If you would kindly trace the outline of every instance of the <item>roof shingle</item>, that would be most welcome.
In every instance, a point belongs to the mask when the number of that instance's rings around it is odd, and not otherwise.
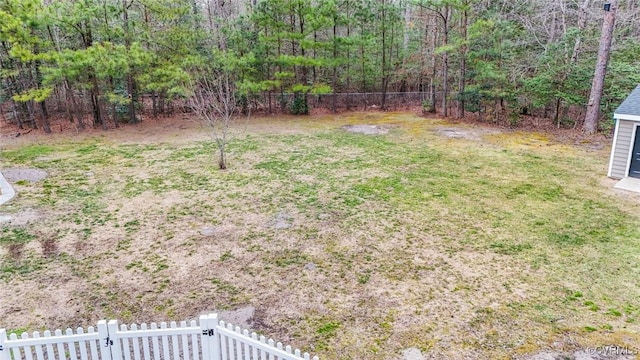
[[[640,85],[638,85],[631,93],[615,111],[615,115],[627,115],[640,116]]]

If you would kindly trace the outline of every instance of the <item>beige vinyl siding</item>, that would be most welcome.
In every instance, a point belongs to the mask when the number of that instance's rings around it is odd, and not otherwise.
[[[617,120],[620,121],[618,131],[616,143],[616,147],[614,150],[614,155],[612,161],[611,177],[620,179],[627,176],[627,168],[631,143],[634,129],[634,121],[621,120]]]

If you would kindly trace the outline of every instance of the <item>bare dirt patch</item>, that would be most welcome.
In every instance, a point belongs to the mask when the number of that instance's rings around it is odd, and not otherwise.
[[[341,128],[348,132],[369,135],[384,135],[388,134],[390,129],[397,126],[386,124],[371,125],[369,124],[359,124],[355,125],[346,125]]]
[[[232,310],[223,310],[218,312],[219,318],[228,323],[245,328],[254,328],[253,323],[256,310],[254,306],[245,306]]]
[[[9,214],[4,214],[0,213],[3,216],[0,219],[0,223],[4,221],[14,226],[24,226],[35,223],[46,217],[42,210],[31,208],[26,208],[28,209],[23,209],[15,213]]]
[[[9,181],[14,183],[21,181],[26,181],[32,183],[40,181],[48,177],[48,173],[44,170],[27,168],[11,168],[7,169],[2,169],[1,171],[5,178]]]
[[[450,127],[441,127],[436,130],[438,134],[448,138],[459,139],[464,139],[478,141],[482,139],[482,135],[489,134],[494,134],[502,132],[496,129],[484,128]]]
[[[439,134],[449,138],[461,139],[476,140],[481,140],[480,135],[475,132],[467,129],[447,128],[441,128],[437,130]]]

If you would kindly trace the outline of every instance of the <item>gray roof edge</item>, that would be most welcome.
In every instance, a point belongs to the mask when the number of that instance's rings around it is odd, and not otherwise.
[[[636,87],[615,111],[614,113],[616,118],[620,118],[618,116],[630,115],[633,116],[640,116],[640,85],[637,85]]]
[[[636,121],[640,121],[640,115],[625,114],[615,113],[613,115],[613,119],[616,120],[621,120]]]

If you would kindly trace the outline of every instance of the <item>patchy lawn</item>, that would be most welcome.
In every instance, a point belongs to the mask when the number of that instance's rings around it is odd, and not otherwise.
[[[407,114],[359,113],[332,117],[261,119],[240,127],[239,135],[229,147],[230,169],[217,171],[213,146],[199,128],[144,131],[134,128],[93,136],[53,138],[37,144],[8,144],[0,154],[3,169],[42,169],[49,175],[43,181],[14,181],[18,196],[0,209],[14,221],[0,223],[0,327],[23,330],[88,325],[100,318],[116,318],[128,323],[188,319],[210,310],[227,310],[249,305],[256,308],[253,329],[328,359],[385,359],[399,356],[404,348],[416,347],[431,359],[508,358],[547,349],[570,350],[602,345],[634,346],[640,343],[640,197],[611,190],[612,182],[605,177],[608,151],[564,144],[537,133],[511,132],[452,124]],[[374,124],[389,130],[386,135],[366,135],[344,131],[343,125]]]

